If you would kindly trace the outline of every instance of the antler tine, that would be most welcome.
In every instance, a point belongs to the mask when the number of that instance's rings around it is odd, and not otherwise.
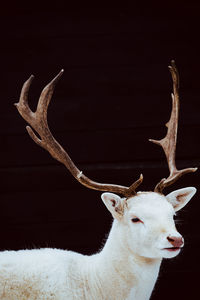
[[[73,162],[68,154],[62,147],[55,139],[49,129],[47,119],[47,110],[56,84],[60,78],[64,71],[65,70],[61,70],[59,74],[44,88],[40,96],[37,107],[36,111],[32,112],[28,105],[28,94],[29,88],[33,79],[33,74],[24,84],[21,93],[19,102],[15,104],[20,114],[27,122],[31,127],[27,126],[26,128],[30,136],[38,145],[42,147],[50,153],[53,158],[64,164],[75,178],[77,180],[82,184],[87,187],[91,189],[103,191],[109,191],[121,194],[126,197],[136,194],[136,188],[142,183],[143,179],[142,173],[140,176],[140,178],[129,187],[118,185],[113,184],[99,183],[92,180],[85,176],[76,166]],[[33,129],[39,134],[40,138],[34,133]]]
[[[34,78],[34,77],[32,74],[27,81],[24,84],[21,91],[19,102],[23,108],[24,114],[24,118],[28,123],[28,120],[30,120],[32,116],[31,113],[31,111],[28,105],[28,94],[30,86]],[[18,105],[18,103],[13,104],[17,107]]]
[[[163,149],[166,156],[169,169],[170,173],[168,178],[163,178],[156,186],[154,191],[157,192],[162,193],[163,189],[168,186],[172,184],[177,180],[183,175],[191,172],[195,172],[198,168],[188,168],[180,170],[177,170],[175,162],[175,157],[177,137],[178,122],[179,106],[179,95],[178,91],[179,87],[179,75],[174,60],[172,60],[169,69],[171,73],[173,83],[172,104],[172,109],[170,119],[166,126],[168,128],[166,136],[161,140],[156,140],[150,139],[150,141],[161,146]]]
[[[47,122],[47,110],[51,99],[56,85],[60,78],[64,72],[63,68],[56,77],[48,84],[45,87],[42,91],[39,99],[37,107],[37,111],[41,116],[41,118]]]

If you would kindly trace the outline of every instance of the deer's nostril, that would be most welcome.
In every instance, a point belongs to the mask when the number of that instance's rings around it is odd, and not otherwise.
[[[175,240],[171,237],[167,237],[167,238],[169,242],[173,242]]]

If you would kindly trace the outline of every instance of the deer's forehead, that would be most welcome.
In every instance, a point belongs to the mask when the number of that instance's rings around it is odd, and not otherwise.
[[[164,195],[161,195],[157,193],[151,192],[144,193],[142,192],[136,195],[136,196],[129,199],[128,202],[129,213],[133,213],[134,214],[135,212],[140,213],[147,216],[152,215],[160,215],[164,216],[165,215],[169,216],[174,214],[174,210],[172,206],[166,199]]]

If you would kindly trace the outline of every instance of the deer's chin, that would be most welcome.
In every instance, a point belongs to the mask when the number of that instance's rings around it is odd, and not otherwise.
[[[172,258],[178,255],[180,252],[182,248],[183,247],[168,247],[170,248],[165,248],[161,249],[163,259],[164,258]]]

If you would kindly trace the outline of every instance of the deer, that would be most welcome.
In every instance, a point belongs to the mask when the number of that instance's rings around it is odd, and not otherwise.
[[[159,140],[150,139],[150,141],[162,147],[166,157],[169,170],[169,176],[160,180],[153,191],[136,191],[143,180],[142,173],[137,180],[129,186],[96,182],[86,176],[76,166],[68,154],[56,140],[49,129],[47,119],[47,110],[56,84],[63,73],[63,70],[44,88],[39,98],[36,111],[32,111],[28,104],[28,93],[33,77],[32,75],[23,85],[19,101],[16,106],[20,114],[29,125],[26,129],[34,142],[48,151],[52,156],[66,167],[77,181],[88,188],[103,192],[101,196],[103,202],[112,215],[113,221],[109,235],[102,249],[98,252],[89,256],[67,250],[47,248],[11,251],[1,251],[0,256],[0,299],[13,300],[36,300],[77,300],[146,300],[150,298],[159,274],[160,267],[163,259],[173,258],[180,253],[184,245],[184,240],[181,234],[177,231],[174,219],[175,214],[187,204],[196,192],[196,187],[188,187],[175,190],[164,196],[163,190],[174,183],[183,175],[197,170],[197,168],[189,168],[178,170],[175,161],[179,108],[179,75],[175,62],[171,61],[170,69],[173,85],[171,117],[167,125],[167,134],[163,139]]]

